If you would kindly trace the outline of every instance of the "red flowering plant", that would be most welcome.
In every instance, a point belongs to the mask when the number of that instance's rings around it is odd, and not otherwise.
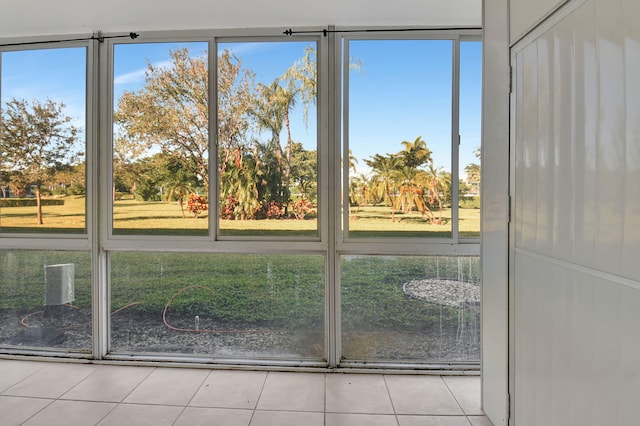
[[[190,193],[188,197],[187,206],[187,210],[193,214],[197,219],[201,213],[208,210],[208,203],[205,197],[194,193]]]
[[[306,199],[301,199],[293,203],[292,207],[292,211],[295,216],[297,220],[303,220],[306,215],[315,213],[314,209],[314,205]]]
[[[281,203],[274,201],[270,201],[266,206],[265,210],[265,214],[266,218],[271,219],[277,219],[282,218],[285,214],[285,208]]]

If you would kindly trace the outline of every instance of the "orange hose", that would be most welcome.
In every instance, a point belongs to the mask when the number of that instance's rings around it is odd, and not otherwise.
[[[194,329],[196,328],[191,329],[176,327],[169,324],[166,318],[166,314],[169,307],[176,297],[188,290],[196,288],[204,289],[213,295],[216,293],[211,289],[205,286],[199,285],[191,285],[183,288],[172,295],[165,305],[162,315],[164,325],[171,330],[176,331],[184,332],[205,333],[214,334],[237,333],[263,332],[272,331],[267,329],[259,330],[255,329],[249,330],[242,330],[234,329],[224,330]]]

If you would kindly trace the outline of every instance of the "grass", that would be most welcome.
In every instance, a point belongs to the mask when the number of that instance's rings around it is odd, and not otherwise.
[[[204,286],[213,290],[213,294],[198,288],[186,291],[171,303],[171,314],[192,318],[196,315],[210,317],[225,323],[245,323],[292,328],[323,328],[325,281],[324,257],[316,255],[272,255],[116,252],[110,254],[110,282],[112,311],[136,302],[128,311],[159,316],[172,295],[191,286]],[[452,279],[479,282],[479,258],[378,256],[342,257],[341,268],[342,321],[344,330],[394,329],[426,330],[436,324],[457,325],[457,309],[445,308],[407,297],[402,290],[402,284],[412,280],[428,278]],[[13,251],[0,251],[0,309],[26,310],[40,308],[44,301],[44,264],[75,263],[75,305],[84,308],[91,307],[91,277],[90,256],[89,252]]]
[[[63,197],[64,205],[42,206],[43,220],[44,224],[39,226],[36,222],[36,206],[18,207],[10,207],[0,208],[0,231],[5,232],[19,232],[34,233],[38,232],[55,233],[84,233],[86,224],[85,222],[86,200],[85,196],[69,196]]]
[[[114,234],[124,234],[141,235],[149,234],[162,235],[208,235],[208,216],[206,211],[198,219],[186,211],[184,219],[177,203],[155,202],[145,202],[133,200],[119,200],[114,202]],[[451,237],[451,210],[447,209],[443,211],[444,224],[429,224],[425,215],[415,212],[404,214],[397,212],[393,222],[389,207],[364,207],[359,209],[352,208],[349,225],[351,236],[358,237]],[[36,225],[36,207],[13,207],[0,209],[0,232],[45,233],[85,233],[85,197],[72,197],[64,197],[64,206],[43,206],[43,225]],[[304,220],[248,220],[244,221],[220,220],[220,234],[231,236],[255,235],[266,236],[316,236],[318,227],[316,218]],[[480,211],[476,209],[459,209],[459,235],[465,238],[479,238]]]

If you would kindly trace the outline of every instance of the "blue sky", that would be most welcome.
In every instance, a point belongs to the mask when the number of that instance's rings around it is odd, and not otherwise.
[[[402,149],[401,141],[412,141],[421,135],[433,152],[434,163],[438,166],[450,171],[451,105],[451,40],[353,40],[350,44],[350,54],[360,65],[359,69],[350,71],[349,82],[349,135],[352,152],[359,159],[358,172],[367,170],[363,160],[377,153],[394,153]],[[29,99],[49,99],[66,104],[68,113],[78,127],[84,127],[85,53],[85,48],[66,48],[62,49],[44,49],[27,52],[3,52],[2,57],[2,102],[14,97]],[[205,57],[208,43],[153,43],[117,45],[115,49],[114,80],[114,93],[116,100],[125,90],[134,91],[143,86],[147,63],[162,66],[169,66],[169,51],[178,47],[187,47],[193,56]],[[477,161],[473,155],[473,150],[480,145],[480,67],[481,47],[479,42],[465,42],[461,48],[461,94],[460,131],[462,138],[460,157],[461,176],[466,164]],[[308,41],[253,43],[221,43],[219,49],[229,49],[242,59],[243,66],[256,72],[256,81],[268,84],[283,73],[292,63],[302,57],[305,47],[314,44]],[[310,108],[309,126],[305,126],[302,117],[302,105],[298,104],[292,114],[292,137],[311,149],[316,145],[315,107]]]
[[[27,52],[23,51],[2,52],[0,93],[2,100],[2,104],[14,98],[30,101],[36,99],[43,103],[47,99],[66,105],[66,114],[71,117],[75,126],[84,130],[85,125],[86,105],[85,97],[86,89],[86,48],[82,47],[60,49],[40,49]]]

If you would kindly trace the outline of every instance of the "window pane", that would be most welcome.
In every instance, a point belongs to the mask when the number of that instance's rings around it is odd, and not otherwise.
[[[0,347],[11,348],[63,349],[90,353],[92,347],[91,270],[90,253],[84,252],[1,250],[0,255]]]
[[[460,207],[459,211],[460,223],[459,234],[461,238],[480,238],[480,179],[481,161],[480,157],[481,135],[481,111],[482,65],[481,61],[482,53],[482,42],[476,42],[461,42],[460,49],[460,133],[461,137],[459,150],[460,156]]]
[[[225,254],[147,253],[111,253],[112,352],[155,352],[209,355],[224,358],[324,358],[324,260],[322,256]]]
[[[349,236],[354,237],[451,237],[451,132],[452,84],[452,40],[356,40],[349,42],[350,61],[348,87],[348,152]]]
[[[218,129],[220,212],[219,230],[221,235],[317,236],[317,208],[318,204],[316,102],[317,92],[317,47],[315,42],[262,42],[258,43],[223,43],[218,45],[218,79],[219,125]]]
[[[480,312],[479,257],[404,257],[382,256],[343,256],[341,263],[342,311],[342,339],[343,357],[348,360],[367,361],[404,361],[427,362],[480,361]]]
[[[158,43],[115,45],[114,50],[114,113],[113,161],[113,233],[120,234],[208,235],[208,190],[209,184],[208,161],[208,74],[207,43],[195,43]]]
[[[86,191],[85,178],[87,50],[83,47],[1,52],[0,150],[0,232],[85,233]]]

